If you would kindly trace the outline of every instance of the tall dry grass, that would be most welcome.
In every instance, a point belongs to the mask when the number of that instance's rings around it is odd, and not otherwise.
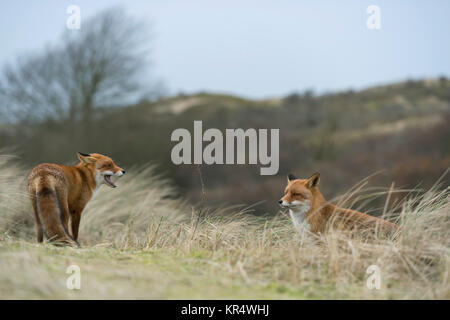
[[[0,155],[0,237],[7,238],[9,237],[30,240],[33,234],[33,229],[34,219],[32,215],[31,206],[27,196],[26,179],[26,171],[16,163],[18,163],[16,156],[11,155]]]
[[[300,290],[305,297],[406,299],[415,298],[421,299],[450,298],[450,213],[449,188],[440,191],[436,188],[424,193],[409,196],[392,208],[386,206],[383,211],[386,216],[396,216],[403,231],[397,239],[378,238],[369,240],[334,231],[321,236],[319,241],[309,241],[309,237],[299,236],[285,215],[258,217],[249,214],[247,209],[231,208],[207,209],[199,207],[193,208],[181,200],[173,199],[174,191],[170,184],[153,174],[155,170],[137,168],[118,182],[120,188],[112,190],[105,187],[87,208],[83,215],[80,230],[80,241],[82,246],[94,249],[106,247],[131,252],[159,252],[179,257],[196,259],[215,276],[223,278],[240,278],[243,284],[282,288],[286,290]],[[25,170],[9,163],[7,157],[0,157],[0,243],[17,240],[34,241],[33,217],[25,191]],[[372,291],[366,287],[367,269],[371,265],[377,265],[381,271],[381,290]],[[363,202],[371,197],[356,187],[348,198],[354,200],[360,192]],[[392,188],[384,192],[387,197],[396,191]]]

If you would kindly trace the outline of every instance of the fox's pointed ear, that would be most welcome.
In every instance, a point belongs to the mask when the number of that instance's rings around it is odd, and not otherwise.
[[[320,173],[317,172],[312,175],[312,176],[308,178],[306,185],[308,188],[312,188],[318,186],[320,179]]]
[[[89,154],[78,152],[78,155],[80,155],[84,157],[87,157],[91,155]]]
[[[288,182],[298,179],[292,174],[289,174],[287,178]]]
[[[77,154],[78,159],[82,162],[86,164],[92,163],[95,162],[95,158],[91,157],[90,154],[87,154],[79,152]]]

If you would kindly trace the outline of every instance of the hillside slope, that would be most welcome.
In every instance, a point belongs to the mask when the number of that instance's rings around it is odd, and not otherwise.
[[[256,205],[253,210],[258,214],[278,212],[276,202],[285,183],[285,175],[291,172],[304,178],[316,171],[322,172],[322,190],[329,200],[343,193],[360,180],[376,172],[385,172],[371,179],[372,185],[388,188],[393,182],[406,188],[429,188],[450,165],[450,149],[448,141],[450,134],[450,79],[440,79],[409,81],[380,86],[358,91],[348,91],[316,95],[310,91],[290,95],[281,99],[251,100],[228,95],[204,93],[178,96],[154,102],[143,101],[137,105],[99,110],[93,122],[70,124],[51,121],[4,127],[0,131],[0,147],[12,148],[22,162],[30,166],[40,162],[74,163],[76,151],[106,153],[126,168],[151,163],[158,167],[158,172],[176,183],[175,195],[182,195],[195,204],[201,201],[207,205],[232,204]],[[175,143],[169,140],[174,129],[185,128],[192,131],[194,120],[202,120],[204,129],[249,128],[280,129],[279,173],[274,176],[260,176],[260,165],[173,165],[170,153]],[[380,213],[381,202],[362,209]],[[443,185],[450,184],[447,178]]]

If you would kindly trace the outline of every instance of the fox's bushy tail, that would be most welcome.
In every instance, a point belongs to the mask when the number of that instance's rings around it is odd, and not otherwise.
[[[78,242],[70,235],[63,222],[63,213],[56,189],[48,187],[44,187],[36,192],[36,212],[39,223],[46,238],[53,243],[66,245],[79,246]]]

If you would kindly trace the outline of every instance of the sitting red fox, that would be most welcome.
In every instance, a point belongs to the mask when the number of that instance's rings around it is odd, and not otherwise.
[[[80,162],[75,166],[68,166],[44,163],[34,167],[28,178],[28,190],[36,221],[37,241],[42,243],[44,233],[48,240],[79,247],[77,240],[79,225],[82,212],[89,200],[93,198],[101,185],[105,184],[113,188],[118,187],[111,179],[111,175],[122,176],[126,171],[117,166],[109,157],[97,153],[89,154],[77,153]],[[71,235],[68,230],[68,223],[70,217]]]
[[[322,233],[326,230],[327,223],[332,222],[343,229],[348,230],[370,231],[374,232],[378,230],[385,234],[392,235],[398,231],[399,227],[395,224],[379,218],[375,217],[353,210],[341,208],[327,202],[321,193],[318,188],[320,177],[320,173],[316,173],[307,179],[298,179],[291,174],[288,177],[288,182],[284,195],[279,202],[282,207],[289,208],[289,213],[295,227],[300,234],[307,230],[315,234]]]

